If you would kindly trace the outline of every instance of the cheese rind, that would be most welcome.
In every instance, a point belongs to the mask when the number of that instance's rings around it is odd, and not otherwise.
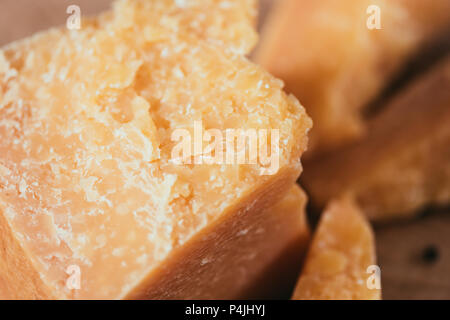
[[[30,259],[27,253],[21,245],[20,241],[16,237],[4,216],[1,208],[0,211],[0,295],[0,299],[4,300],[19,299],[48,299],[53,297],[48,294],[49,288],[43,282],[39,274],[30,263]]]
[[[370,219],[380,221],[414,216],[421,210],[430,206],[444,206],[450,204],[450,57],[447,57],[426,74],[422,76],[387,103],[380,113],[370,120],[368,134],[363,139],[324,158],[306,163],[306,173],[302,178],[304,184],[311,196],[311,201],[315,207],[323,207],[327,201],[345,191],[353,193],[356,199]]]
[[[276,298],[279,293],[287,291],[295,279],[308,244],[310,235],[305,211],[306,197],[300,187],[294,186],[282,200],[269,209],[249,212],[242,209],[211,225],[193,238],[187,245],[188,249],[184,248],[172,254],[167,260],[162,268],[155,270],[155,274],[149,276],[148,282],[132,291],[126,299],[229,299],[236,298],[247,299]],[[265,194],[277,192],[277,188],[264,190]]]
[[[375,274],[373,267],[376,263],[374,237],[372,229],[361,211],[349,197],[344,197],[330,203],[322,216],[317,229],[314,234],[298,284],[292,298],[293,300],[377,300],[381,298],[381,289],[375,288],[381,284],[379,274]]]
[[[29,269],[39,274],[41,283],[31,282],[30,292],[12,292],[25,298],[117,299],[132,296],[146,298],[170,259],[195,249],[191,244],[200,237],[214,237],[215,227],[245,212],[250,216],[268,208],[280,200],[295,182],[301,171],[299,159],[306,147],[306,134],[312,123],[296,99],[283,93],[282,83],[240,55],[243,51],[224,35],[217,33],[217,41],[203,28],[198,7],[190,1],[196,9],[176,7],[169,1],[119,1],[114,10],[90,21],[85,21],[81,30],[54,29],[8,46],[0,51],[0,205],[4,226],[22,250],[11,250],[16,257],[6,262],[7,284],[19,278],[36,278]],[[230,129],[279,130],[279,170],[268,176],[259,175],[266,164],[177,164],[171,153],[176,145],[171,136],[177,128],[193,133],[196,123],[201,123],[204,129]],[[66,284],[69,266],[78,266],[81,272],[81,288],[72,291]],[[140,5],[156,10],[153,19],[143,19]],[[27,270],[14,269],[14,259],[23,259]],[[200,288],[198,292],[214,297],[217,292]],[[230,236],[235,230],[222,228],[223,237]],[[194,294],[187,291],[177,291],[178,296]],[[247,283],[237,283],[231,294]],[[207,2],[220,7],[222,1]],[[202,285],[212,279],[202,278]],[[201,28],[195,29],[197,20]]]
[[[341,1],[279,0],[273,10],[263,31],[261,42],[255,56],[255,60],[276,76],[285,81],[287,90],[295,94],[306,107],[315,124],[312,134],[308,157],[314,157],[334,149],[356,139],[365,132],[365,124],[362,118],[363,110],[380,92],[420,46],[450,27],[450,2],[446,0],[425,1],[421,0],[345,0]],[[367,23],[376,21],[373,17],[378,12],[380,16],[381,29],[369,29]]]

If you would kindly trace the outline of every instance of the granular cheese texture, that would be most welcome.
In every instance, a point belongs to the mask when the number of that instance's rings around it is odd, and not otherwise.
[[[307,164],[303,182],[311,196],[314,207],[322,207],[331,199],[344,191],[351,192],[371,220],[389,220],[414,216],[424,208],[432,206],[447,206],[450,202],[450,58],[447,57],[426,74],[422,76],[390,101],[375,118],[369,122],[368,133],[364,139],[322,159]]]
[[[283,93],[282,83],[242,56],[251,48],[254,35],[252,29],[253,1],[117,1],[112,10],[95,19],[84,21],[82,30],[53,29],[3,48],[0,52],[0,215],[1,236],[0,267],[12,295],[21,298],[82,298],[86,299],[147,298],[210,298],[234,297],[248,284],[245,279],[252,272],[250,263],[242,263],[242,278],[225,286],[226,292],[206,287],[206,282],[220,287],[225,275],[191,277],[182,269],[171,277],[164,275],[181,263],[199,263],[204,259],[217,268],[215,240],[230,239],[235,225],[262,222],[251,216],[278,202],[291,187],[301,171],[300,157],[306,147],[306,134],[312,123],[296,99]],[[196,121],[205,129],[279,129],[279,170],[273,175],[259,175],[265,164],[178,164],[171,156],[175,143],[171,138],[176,128],[193,132]],[[78,290],[68,289],[66,272],[71,265],[81,269],[81,284]],[[249,232],[244,238],[251,239],[256,235]],[[161,291],[151,295],[156,286]]]
[[[257,0],[162,0],[119,0],[114,3],[114,11],[106,14],[101,18],[108,20],[114,19],[122,28],[128,28],[132,30],[138,35],[142,33],[148,38],[156,39],[169,37],[175,33],[181,32],[201,38],[232,52],[240,54],[247,54],[252,50],[258,39],[255,29],[257,22]]]
[[[343,197],[337,200],[332,201],[321,217],[318,228],[315,233],[296,289],[292,298],[297,300],[376,300],[381,298],[381,289],[376,289],[381,282],[379,277],[372,268],[376,264],[374,237],[371,227],[360,210],[349,197]]]
[[[424,42],[433,39],[450,26],[450,1],[446,0],[323,0],[319,1],[301,0],[279,0],[273,10],[263,31],[261,43],[254,59],[275,75],[285,81],[287,89],[294,94],[305,105],[315,124],[311,137],[311,145],[308,154],[314,157],[334,149],[362,135],[365,129],[363,113],[367,105],[373,100]]]

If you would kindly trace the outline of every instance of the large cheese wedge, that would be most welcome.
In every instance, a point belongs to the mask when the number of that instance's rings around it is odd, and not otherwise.
[[[344,0],[340,1],[332,0],[311,1],[307,0],[278,0],[265,26],[260,46],[254,59],[276,76],[284,80],[289,91],[295,94],[304,105],[315,123],[312,133],[308,157],[331,150],[360,136],[365,128],[362,116],[364,109],[377,95],[422,44],[441,33],[450,23],[450,0]],[[374,28],[379,20],[381,29]]]
[[[218,283],[208,284],[209,294],[195,297],[211,298],[230,296],[225,291],[232,286],[233,281],[239,280],[242,287],[232,295],[238,298],[277,298],[290,290],[296,278],[310,239],[310,233],[305,211],[306,197],[304,193],[299,187],[295,185],[282,200],[270,208],[252,215],[245,215],[242,222],[230,221],[217,230],[223,233],[225,228],[234,228],[232,232],[227,231],[229,238],[225,239],[221,236],[217,236],[211,244],[204,239],[202,243],[196,243],[197,250],[195,258],[191,258],[177,265],[167,265],[166,268],[173,278],[184,276],[184,280],[194,285],[191,280],[186,280],[193,276],[199,277],[222,278]],[[21,272],[33,274],[32,282],[39,282],[39,275],[33,270],[19,270],[27,265],[27,261],[21,258],[21,249],[16,239],[3,237],[1,243],[3,249],[7,249],[10,253],[2,252],[0,267],[0,299],[48,298],[48,292],[35,288],[36,283],[28,284],[28,279],[14,278],[13,272],[7,263],[11,263]],[[169,297],[186,298],[183,292],[168,293]],[[0,225],[4,234],[11,234],[10,230],[4,230],[5,224]],[[196,287],[189,290],[201,290],[205,292],[205,288]],[[161,289],[172,290],[169,286]],[[225,286],[224,290],[216,285]],[[245,270],[251,266],[252,271]],[[226,278],[230,283],[224,283]]]
[[[314,234],[299,281],[292,298],[298,300],[373,300],[381,298],[380,273],[376,265],[374,236],[371,227],[360,210],[348,196],[332,201],[321,217],[318,227]]]
[[[313,204],[317,207],[322,207],[330,199],[345,191],[352,192],[368,216],[374,220],[386,220],[412,216],[425,207],[432,206],[444,206],[450,204],[450,57],[447,57],[427,74],[421,77],[391,100],[369,124],[368,136],[360,141],[320,160],[312,161],[306,165],[307,173],[302,180],[310,193]]]
[[[283,247],[284,238],[271,239],[268,235],[273,224],[262,212],[283,198],[301,173],[300,157],[306,147],[306,134],[312,123],[295,97],[284,94],[281,82],[239,54],[245,50],[231,38],[216,33],[224,26],[213,27],[212,6],[229,7],[221,1],[159,1],[119,1],[113,10],[95,19],[84,21],[81,30],[54,29],[8,46],[0,51],[0,245],[2,277],[13,297],[28,298],[118,299],[123,298],[233,298],[241,295],[270,260],[271,249]],[[257,157],[247,143],[244,150],[251,154],[244,163],[219,156],[237,150],[232,143],[221,143],[219,136],[233,129],[258,132]],[[202,150],[197,137],[210,128],[217,147],[207,150],[214,143],[212,137]],[[181,144],[180,137],[195,143],[190,152],[173,152],[192,143]],[[74,273],[79,276],[80,286],[74,285]],[[202,3],[210,10],[201,13]]]

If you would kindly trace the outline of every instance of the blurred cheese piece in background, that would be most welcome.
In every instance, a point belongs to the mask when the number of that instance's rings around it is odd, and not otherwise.
[[[344,197],[338,200],[332,201],[322,216],[317,229],[314,234],[311,246],[307,254],[305,264],[292,299],[297,300],[377,300],[381,298],[380,279],[380,275],[376,268],[375,242],[373,232],[363,214],[349,197]]]
[[[253,2],[205,1],[118,1],[112,10],[95,19],[83,21],[82,30],[53,29],[3,48],[0,53],[0,272],[11,296],[16,298],[107,299],[132,298],[239,298],[272,262],[272,258],[290,245],[297,227],[284,224],[265,210],[282,199],[295,183],[301,171],[300,156],[305,150],[311,122],[296,99],[283,93],[282,83],[241,55],[252,48],[253,9],[244,9]],[[202,129],[279,130],[278,157],[280,168],[271,175],[260,175],[268,163],[244,164],[178,164],[171,155],[175,145],[172,135],[177,128],[192,133],[196,122],[202,124]],[[80,281],[78,290],[73,273],[74,269]]]
[[[304,105],[314,121],[308,158],[333,149],[358,137],[364,132],[365,126],[362,120],[363,109],[373,100],[424,42],[436,37],[450,25],[450,0],[338,0],[323,0],[319,1],[301,0],[280,0],[275,2],[274,7],[264,27],[260,45],[255,55],[255,60],[276,76],[285,81],[287,90],[295,94]],[[375,16],[378,12],[382,29],[372,29]]]
[[[420,77],[385,106],[368,124],[368,136],[360,141],[322,159],[308,163],[303,182],[310,194],[312,203],[317,207],[322,207],[332,198],[344,191],[352,192],[371,220],[384,220],[414,216],[420,210],[429,206],[444,206],[450,204],[450,57],[447,57],[425,75]]]

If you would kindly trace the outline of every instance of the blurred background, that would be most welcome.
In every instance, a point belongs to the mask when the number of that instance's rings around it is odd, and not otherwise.
[[[448,211],[443,209],[424,212],[417,218],[408,221],[391,223],[375,227],[376,233],[378,260],[381,270],[383,293],[383,299],[450,299],[450,215]],[[36,32],[53,26],[65,24],[68,16],[66,10],[69,5],[79,5],[83,16],[90,15],[107,8],[112,1],[107,0],[0,0],[0,45],[4,45],[10,42],[30,35]],[[267,14],[276,0],[261,0],[259,28],[263,25]]]

